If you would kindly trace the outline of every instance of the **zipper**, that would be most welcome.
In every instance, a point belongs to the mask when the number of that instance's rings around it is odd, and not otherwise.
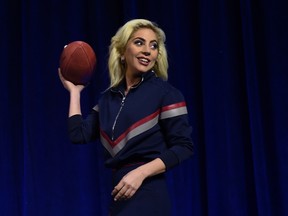
[[[118,112],[115,118],[112,128],[112,138],[111,136],[112,141],[114,141],[114,137],[115,127],[120,114],[124,105],[126,97],[120,90],[119,92],[121,93],[122,97],[122,99],[120,107]]]
[[[124,105],[125,101],[126,98],[129,93],[129,91],[125,97],[125,95],[122,91],[118,90],[118,93],[120,93],[122,95],[122,99],[120,107],[118,112],[116,116],[112,127],[112,132],[111,139],[113,142],[115,138],[114,137],[115,127],[117,123],[117,121]],[[143,75],[142,77],[139,83],[138,83],[134,86],[131,87],[131,89],[137,88],[144,80],[144,79]],[[117,93],[117,91],[116,91],[112,89],[113,92],[116,93]]]

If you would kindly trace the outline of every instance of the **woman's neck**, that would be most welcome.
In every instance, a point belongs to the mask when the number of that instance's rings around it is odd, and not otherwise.
[[[126,74],[126,86],[125,93],[127,94],[131,88],[132,87],[140,83],[138,82],[141,82],[141,78],[142,80],[141,76],[127,76]]]

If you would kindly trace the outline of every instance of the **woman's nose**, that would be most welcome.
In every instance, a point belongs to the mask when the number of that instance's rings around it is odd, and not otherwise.
[[[150,46],[146,45],[148,46],[143,46],[143,48],[142,52],[145,56],[149,56],[151,54],[150,50]]]
[[[142,53],[146,56],[149,56],[151,53],[147,51],[143,51]]]

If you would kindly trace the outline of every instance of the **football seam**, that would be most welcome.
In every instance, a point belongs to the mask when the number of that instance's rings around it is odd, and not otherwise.
[[[81,47],[86,56],[87,59],[90,67],[91,71],[95,69],[94,68],[91,63],[90,59],[85,49],[84,48],[83,44],[81,44]],[[89,47],[88,48],[92,49],[93,56],[94,54],[95,56],[93,49]]]

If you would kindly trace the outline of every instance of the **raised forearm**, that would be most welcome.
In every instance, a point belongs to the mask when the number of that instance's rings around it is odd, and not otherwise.
[[[78,91],[72,91],[70,92],[70,96],[69,113],[69,117],[74,116],[72,115],[81,114],[79,115],[83,114],[81,113],[80,96],[80,92]]]

